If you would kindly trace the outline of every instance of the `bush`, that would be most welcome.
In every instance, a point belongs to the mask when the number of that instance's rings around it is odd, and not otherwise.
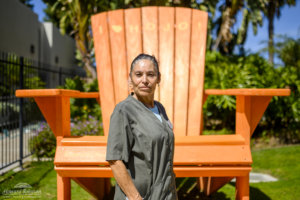
[[[81,99],[71,98],[70,102],[71,106],[71,119],[80,118],[80,120],[86,120],[90,117],[88,116],[93,116],[101,120],[101,110],[99,105],[96,100],[97,99]],[[65,82],[65,85],[60,88],[66,89],[77,90],[78,90],[82,92],[98,92],[98,82],[99,81],[95,80],[90,83],[85,82],[85,80],[84,80],[79,77],[76,77],[72,79],[71,78],[67,78]]]
[[[224,56],[216,52],[207,52],[206,58],[205,79],[205,89],[251,88],[290,88],[292,92],[289,97],[273,97],[270,104],[263,117],[258,127],[255,131],[254,135],[258,136],[274,136],[282,138],[282,142],[289,143],[300,142],[300,75],[300,71],[297,67],[289,66],[274,68],[263,58],[256,54],[253,54],[245,57],[231,56]],[[227,129],[234,130],[235,124],[235,96],[212,96],[209,96],[204,106],[204,113],[205,129],[211,130],[214,129]]]
[[[30,139],[29,146],[30,144],[30,150],[36,158],[40,159],[43,158],[54,158],[55,154],[56,143],[56,139],[48,124],[42,122],[40,130],[37,135]],[[77,118],[71,121],[71,135],[75,136],[92,135],[103,135],[103,128],[102,123],[94,117],[89,115],[88,119],[83,119]]]
[[[274,81],[276,83],[276,87],[281,88],[291,88],[291,95],[287,97],[274,97],[271,102],[265,114],[263,119],[262,126],[267,130],[269,134],[280,138],[282,142],[287,143],[296,143],[300,142],[300,70],[294,67],[285,66],[287,67],[281,67],[276,69],[276,72],[279,74]]]
[[[74,136],[93,135],[103,135],[103,124],[98,120],[94,117],[90,115],[87,119],[79,120],[81,119],[77,118],[72,122],[71,123],[71,134]]]
[[[46,123],[42,123],[41,126],[41,128],[37,135],[30,139],[29,143],[30,149],[30,150],[33,154],[33,155],[39,159],[42,158],[53,158],[55,155],[56,139],[53,133],[50,128]]]
[[[274,68],[267,63],[267,61],[256,54],[250,55],[246,57],[232,56],[224,56],[217,52],[207,52],[206,58],[205,79],[205,89],[218,89],[241,88],[264,88],[275,87],[273,78],[277,75],[274,72]],[[218,96],[210,95],[208,98],[204,107],[204,113],[205,125],[207,129],[220,129],[225,128],[234,130],[235,122],[235,96]]]

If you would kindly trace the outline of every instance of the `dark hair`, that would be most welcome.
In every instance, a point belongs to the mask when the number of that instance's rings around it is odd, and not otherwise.
[[[136,63],[141,60],[145,59],[149,60],[153,63],[155,68],[157,71],[158,75],[160,74],[159,69],[158,63],[155,57],[147,54],[142,54],[144,53],[140,54],[132,61],[130,69],[130,76]]]

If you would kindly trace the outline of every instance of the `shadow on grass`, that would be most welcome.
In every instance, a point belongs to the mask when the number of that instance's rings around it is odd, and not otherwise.
[[[44,171],[39,177],[36,181],[32,182],[32,185],[30,186],[37,187],[39,186],[41,181],[52,171],[54,167],[51,161],[51,164],[47,165],[47,167],[50,167]]]
[[[0,194],[2,194],[3,190],[8,189],[13,189],[16,184],[21,183],[26,183],[30,185],[34,188],[38,188],[40,183],[53,169],[53,163],[51,162],[32,162],[31,164],[24,168],[25,169],[19,172],[15,173],[14,173],[5,179],[1,181],[0,186]]]
[[[201,193],[199,189],[197,186],[196,179],[194,178],[178,178],[177,180],[176,178],[176,182],[178,193],[178,199],[181,200],[199,200],[197,199],[206,200],[228,200],[235,199],[235,197],[233,196],[229,196],[227,193],[229,192],[218,191],[209,196],[206,196],[202,191]],[[260,190],[260,189],[250,186],[250,199],[268,200],[272,199]],[[230,183],[228,184],[232,187],[231,190],[235,191],[235,183]],[[234,196],[235,192],[233,192]]]
[[[251,198],[249,199],[253,199],[266,200],[270,200],[272,199],[260,190],[258,188],[252,187],[250,185],[250,196]]]
[[[176,179],[176,183],[178,198],[180,200],[200,200],[198,199],[205,200],[231,200],[236,198],[234,197],[235,191],[235,183],[229,183],[230,188],[233,192],[233,196],[228,195],[227,192],[220,191],[216,192],[209,196],[206,196],[202,191],[201,193],[199,189],[196,182],[196,178],[178,178]],[[269,200],[271,200],[271,198],[267,196],[267,195],[257,188],[250,186],[250,199]],[[113,186],[112,189],[109,195],[104,198],[107,200],[113,200],[114,192],[115,188]]]
[[[199,200],[197,199],[206,200],[214,199],[217,200],[229,200],[231,199],[225,196],[227,195],[223,192],[217,192],[209,196],[207,196],[202,192],[198,189],[196,178],[176,178],[176,185],[178,197],[179,200]]]

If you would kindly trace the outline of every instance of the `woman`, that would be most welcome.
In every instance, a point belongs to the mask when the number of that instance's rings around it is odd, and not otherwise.
[[[154,94],[156,86],[160,81],[160,74],[158,64],[155,57],[145,54],[141,54],[132,61],[129,77],[130,84],[134,92],[116,106],[111,117],[107,148],[107,152],[106,159],[109,163],[115,178],[117,182],[114,199],[121,200],[127,199],[132,200],[139,200],[143,199],[148,200],[172,200],[177,199],[175,181],[175,177],[173,171],[174,137],[171,124],[166,114],[164,107],[158,102],[154,100]]]

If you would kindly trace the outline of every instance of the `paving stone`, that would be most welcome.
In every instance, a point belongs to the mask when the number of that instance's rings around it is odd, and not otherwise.
[[[259,173],[253,172],[251,172],[250,175],[250,183],[268,182],[273,182],[278,181],[278,179],[268,174]],[[235,177],[231,182],[235,182],[236,181]]]

